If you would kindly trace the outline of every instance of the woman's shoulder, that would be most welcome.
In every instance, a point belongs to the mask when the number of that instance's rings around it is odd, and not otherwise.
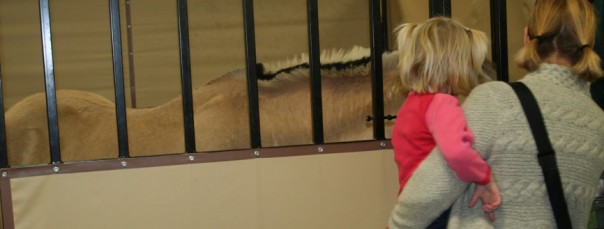
[[[503,89],[504,88],[510,88],[509,83],[501,81],[492,81],[478,85],[476,88],[473,89],[471,93],[473,93],[476,91],[498,91]]]
[[[468,94],[468,99],[486,99],[491,100],[495,98],[509,99],[510,96],[513,95],[513,91],[507,82],[500,81],[491,81],[493,82],[488,82],[480,85],[473,89],[469,95]]]
[[[512,88],[507,82],[499,81],[494,81],[482,84],[473,89],[463,103],[463,107],[466,114],[474,112],[477,113],[492,112],[502,114],[502,113],[515,112],[518,103],[518,99]]]

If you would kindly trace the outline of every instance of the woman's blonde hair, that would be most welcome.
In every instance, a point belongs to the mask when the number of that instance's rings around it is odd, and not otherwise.
[[[423,23],[418,24],[406,23],[397,28],[398,34],[397,40],[399,53],[399,70],[403,86],[408,90],[418,93],[444,93],[466,95],[479,84],[490,80],[483,71],[482,66],[487,54],[489,41],[487,37],[483,32],[469,29],[453,19],[442,17],[434,17]]]
[[[553,55],[557,55],[569,61],[572,66],[571,71],[580,78],[589,82],[592,82],[601,76],[603,72],[600,66],[600,59],[593,49],[597,24],[596,14],[591,4],[586,0],[537,0],[528,23],[528,35],[530,40],[528,44],[519,51],[516,57],[516,61],[519,66],[529,71],[535,71],[544,60]]]

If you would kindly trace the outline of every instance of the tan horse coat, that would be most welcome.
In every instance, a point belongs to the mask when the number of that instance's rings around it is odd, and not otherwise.
[[[250,148],[247,90],[244,70],[238,70],[225,75],[193,91],[196,144],[198,151],[213,151]],[[58,90],[57,94],[61,155],[63,162],[112,158],[117,158],[117,131],[114,104],[101,96],[88,92],[72,90]],[[309,84],[308,69],[301,68],[290,72],[279,74],[271,80],[259,80],[259,98],[262,147],[308,144],[312,143]],[[322,85],[324,132],[326,142],[364,140],[373,139],[372,123],[365,120],[367,115],[372,115],[370,63],[362,66],[340,70],[322,69]],[[148,155],[184,153],[184,136],[181,97],[157,107],[141,109],[127,109],[129,149],[131,157]],[[7,111],[6,118],[9,161],[11,165],[49,164],[49,149],[47,123],[44,92],[26,98]],[[396,114],[404,99],[396,68],[398,57],[396,53],[385,54],[383,58],[385,114]],[[321,59],[322,64],[355,60],[369,56],[369,49],[356,47],[347,53],[341,51],[323,52]],[[264,64],[268,72],[287,65],[292,65],[305,61],[306,57],[302,56],[290,61]],[[385,133],[389,136],[391,130],[388,125]]]

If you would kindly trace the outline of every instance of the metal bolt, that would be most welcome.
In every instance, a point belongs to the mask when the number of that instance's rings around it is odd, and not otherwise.
[[[386,147],[386,143],[384,142],[380,142],[380,146],[383,148]]]
[[[255,149],[254,154],[257,158],[258,157],[260,156],[260,151],[256,150]]]
[[[126,161],[122,161],[121,163],[122,167],[127,167],[127,162]]]
[[[54,173],[58,173],[60,170],[60,168],[56,166],[54,167],[52,168],[54,169],[52,169]]]
[[[188,157],[189,161],[194,161],[195,159],[196,158],[192,155],[189,155]]]
[[[324,148],[322,147],[318,147],[318,151],[319,153],[323,153],[324,152]]]
[[[8,175],[9,174],[5,171],[3,172],[2,173],[2,177],[7,177]]]

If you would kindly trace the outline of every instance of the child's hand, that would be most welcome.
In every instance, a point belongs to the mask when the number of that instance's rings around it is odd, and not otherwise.
[[[501,200],[500,192],[495,182],[494,177],[491,177],[490,183],[483,185],[476,185],[475,190],[471,199],[468,205],[469,209],[470,208],[474,207],[479,198],[483,203],[482,208],[483,210],[488,216],[491,221],[495,221],[494,211],[500,207],[502,201]]]

